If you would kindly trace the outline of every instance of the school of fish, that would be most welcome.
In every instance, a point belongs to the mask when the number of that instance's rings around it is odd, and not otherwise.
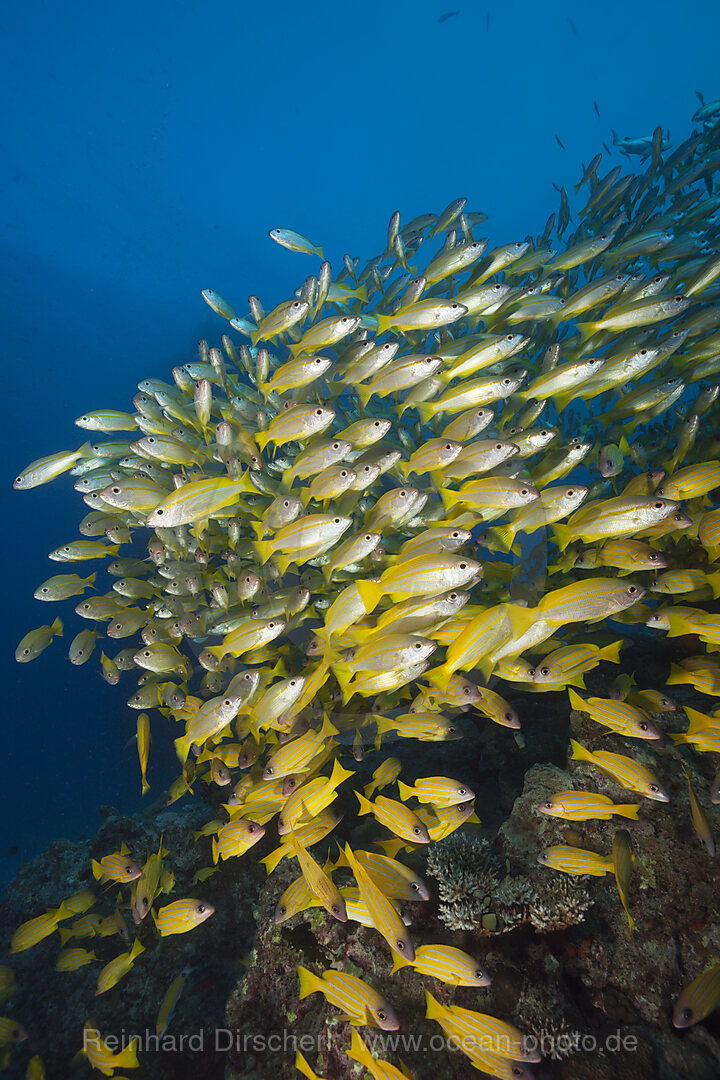
[[[597,724],[597,746],[572,742],[568,755],[612,776],[629,793],[621,804],[586,788],[549,793],[537,812],[568,821],[607,820],[603,852],[558,844],[537,853],[540,866],[567,874],[614,875],[632,933],[633,826],[647,800],[669,803],[661,777],[635,758],[637,745],[658,746],[665,718],[678,710],[669,694],[623,671],[607,697],[591,696],[583,677],[599,665],[619,665],[628,626],[696,641],[695,652],[672,665],[666,684],[687,684],[696,695],[669,765],[688,776],[685,814],[697,837],[699,859],[715,856],[712,809],[720,794],[706,763],[720,753],[720,613],[720,102],[702,102],[690,135],[673,149],[664,133],[613,142],[626,158],[607,169],[600,153],[582,170],[572,202],[565,188],[542,233],[489,250],[465,198],[406,223],[394,212],[383,251],[365,263],[346,255],[338,273],[315,243],[286,228],[270,230],[274,242],[315,259],[313,272],[293,295],[268,311],[256,295],[242,316],[210,288],[202,296],[227,326],[220,350],[202,341],[195,361],[173,369],[171,382],[144,378],[129,410],[98,409],[75,420],[90,436],[82,446],[33,461],[14,481],[21,492],[69,472],[86,508],[79,535],[49,553],[70,572],[51,576],[34,591],[40,602],[72,600],[84,625],[68,648],[76,666],[99,654],[102,677],[114,686],[126,671],[144,795],[149,790],[150,738],[173,738],[180,767],[167,804],[193,791],[201,779],[222,790],[222,808],[193,839],[208,851],[198,887],[271,832],[278,844],[263,861],[269,875],[283,859],[296,859],[296,877],[277,904],[276,923],[317,906],[339,921],[356,920],[384,937],[395,964],[459,987],[487,986],[493,977],[476,958],[449,946],[414,942],[397,902],[428,900],[428,887],[402,860],[475,820],[475,793],[462,776],[404,776],[393,741],[458,739],[484,718],[508,729],[507,755],[524,720],[503,694],[558,691]],[[96,994],[109,993],[149,957],[131,930],[151,914],[159,937],[190,932],[215,912],[202,896],[159,901],[175,891],[171,855],[161,843],[154,853],[109,852],[87,871],[116,892],[74,894],[14,930],[9,952],[17,953],[58,932],[60,971],[100,962]],[[526,1048],[521,1031],[493,1015],[441,1004],[427,991],[427,1012],[483,1074],[526,1078],[539,1055]],[[352,1024],[395,1030],[410,1022],[368,984],[349,973],[298,968],[298,999],[318,992]],[[672,1013],[677,1029],[699,1022],[720,1003],[720,965],[709,955],[707,970],[683,988]],[[376,818],[376,851],[353,847],[351,821],[334,807],[340,788],[357,787],[356,813]],[[135,1045],[115,1053],[97,1032],[84,1053],[107,1076],[139,1065]],[[33,662],[65,629],[59,617],[23,636],[15,658]],[[355,1029],[347,1052],[378,1078],[409,1075],[373,1056]],[[0,1050],[6,1055],[27,1035],[18,1020],[0,1018]],[[169,988],[156,1027],[164,1032],[189,971],[183,970]],[[108,959],[101,938],[121,933],[127,949]],[[373,780],[360,791],[358,765],[373,752]],[[3,999],[12,995],[13,970],[0,970]],[[299,1073],[318,1076],[298,1053]]]

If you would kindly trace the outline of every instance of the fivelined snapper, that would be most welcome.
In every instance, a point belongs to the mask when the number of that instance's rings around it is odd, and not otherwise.
[[[629,737],[647,740],[661,739],[662,735],[646,713],[623,702],[593,697],[584,700],[570,687],[568,691],[571,706],[576,710],[587,713],[593,720],[618,733]]]
[[[615,814],[634,819],[638,817],[639,804],[616,804],[608,797],[597,793],[578,791],[558,792],[539,804],[537,809],[543,814],[568,820],[583,821],[593,819],[609,820]]]
[[[602,750],[589,751],[576,741],[571,739],[572,759],[586,762],[594,765],[610,775],[622,786],[656,801],[669,802],[669,796],[659,783],[652,771],[633,759],[623,755]]]
[[[312,993],[321,992],[329,1003],[341,1009],[345,1017],[350,1017],[351,1023],[363,1025],[370,1023],[382,1030],[391,1031],[398,1030],[400,1025],[396,1013],[384,998],[361,979],[343,972],[331,970],[326,971],[320,976],[316,976],[306,968],[299,965],[298,972],[300,983],[299,996],[301,1000]]]

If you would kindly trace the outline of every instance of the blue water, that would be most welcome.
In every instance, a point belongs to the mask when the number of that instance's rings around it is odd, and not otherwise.
[[[268,310],[318,267],[314,260],[279,249],[266,235],[272,226],[292,227],[321,244],[335,268],[346,251],[366,259],[384,247],[388,217],[398,208],[405,221],[464,196],[490,218],[479,234],[498,244],[539,233],[558,200],[551,181],[569,186],[614,127],[620,135],[647,135],[660,123],[679,141],[688,132],[697,88],[716,99],[720,10],[715,2],[635,4],[464,3],[458,16],[437,23],[446,6],[425,0],[355,5],[278,3],[200,5],[178,2],[54,5],[31,1],[5,9],[0,51],[4,129],[1,187],[5,438],[3,498],[5,603],[2,625],[4,768],[1,810],[6,842],[0,847],[0,880],[57,836],[74,837],[97,830],[101,803],[132,812],[140,806],[138,764],[131,744],[137,715],[124,705],[133,687],[130,675],[112,689],[98,675],[98,654],[77,670],[66,659],[67,646],[84,624],[67,605],[40,604],[31,595],[50,574],[75,570],[45,560],[47,551],[74,537],[84,508],[68,477],[28,493],[12,492],[11,480],[30,460],[85,441],[71,421],[88,408],[127,408],[139,378],[168,378],[171,367],[191,359],[200,336],[218,344],[225,325],[205,306],[199,290],[212,286],[244,315],[247,295],[257,293]],[[66,636],[31,665],[16,665],[13,649],[24,632],[53,618],[62,607]],[[149,775],[154,799],[175,773],[166,732],[157,725]],[[601,169],[625,161],[616,154]]]

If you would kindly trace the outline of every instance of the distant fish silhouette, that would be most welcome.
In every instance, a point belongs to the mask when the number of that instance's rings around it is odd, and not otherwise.
[[[457,9],[459,10],[449,11],[444,13],[439,16],[437,21],[440,23],[444,22],[452,17],[459,16],[461,10]]]
[[[600,117],[600,113],[598,105],[596,100],[593,100],[593,105],[598,118]]]
[[[565,145],[563,143],[560,138],[557,134],[555,134],[555,138],[560,147],[564,150],[566,149]]]

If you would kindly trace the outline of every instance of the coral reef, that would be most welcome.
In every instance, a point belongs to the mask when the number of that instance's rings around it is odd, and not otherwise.
[[[582,922],[592,902],[591,896],[581,884],[563,877],[534,882],[527,877],[503,872],[503,862],[493,852],[488,839],[475,835],[455,834],[433,846],[427,861],[427,871],[437,879],[440,902],[438,913],[442,922],[451,930],[472,930],[487,934],[508,932],[526,924],[541,933],[561,930]]]

